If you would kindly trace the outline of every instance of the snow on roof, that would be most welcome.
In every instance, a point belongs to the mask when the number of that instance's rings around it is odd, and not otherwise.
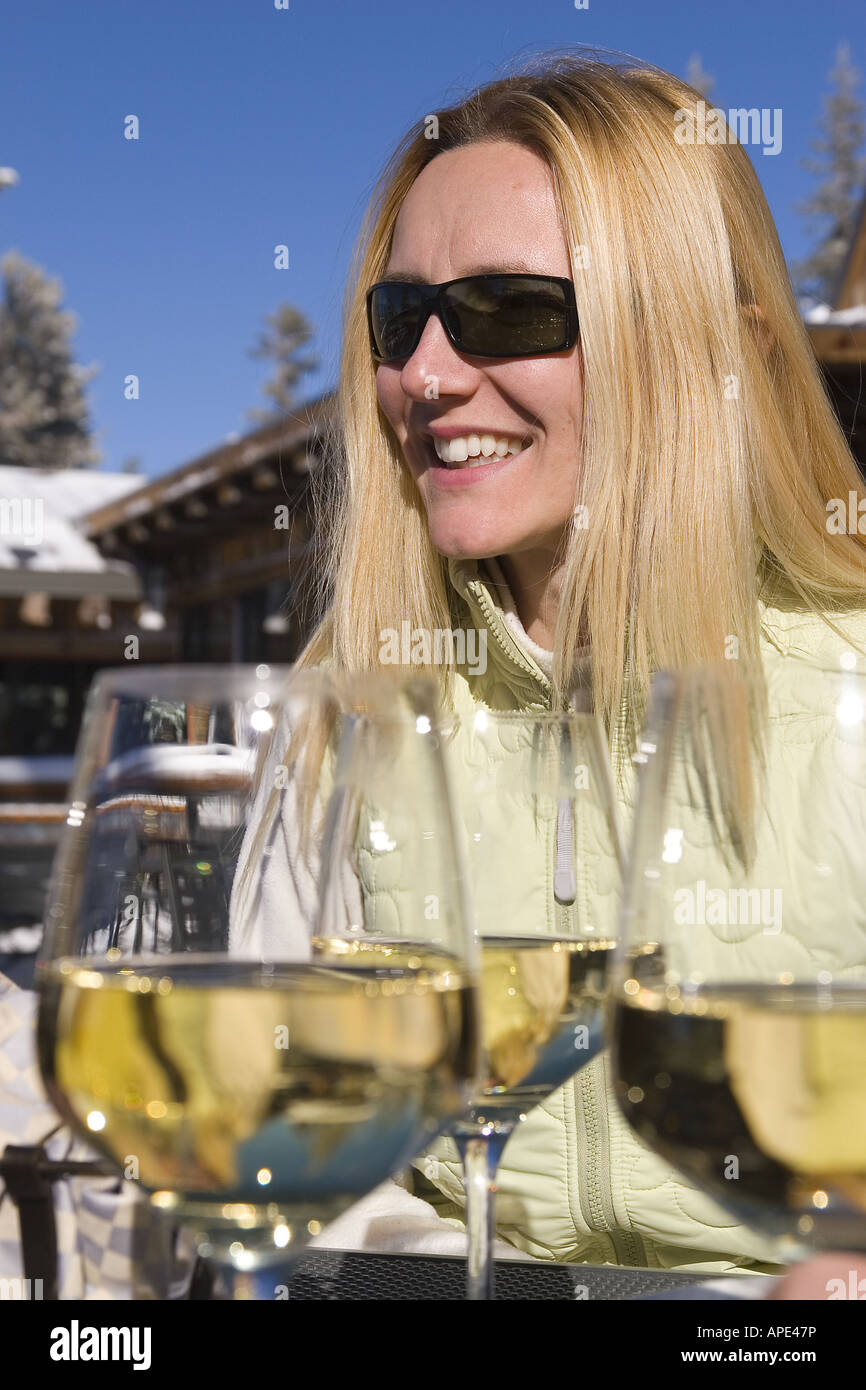
[[[65,519],[78,518],[99,507],[110,503],[127,494],[146,486],[149,480],[139,475],[84,469],[51,470],[0,465],[0,498],[43,498],[46,512]]]
[[[44,470],[0,465],[0,571],[39,574],[105,574],[106,584],[97,584],[97,590],[121,592],[138,586],[132,581],[133,567],[106,559],[75,525],[78,518],[144,485],[140,476],[80,469]],[[0,592],[21,591],[21,580],[11,576],[0,584]],[[45,587],[36,581],[26,589]],[[93,586],[87,581],[84,588],[89,592]],[[52,585],[52,591],[63,592]]]
[[[25,568],[32,571],[103,571],[107,563],[93,544],[82,535],[67,521],[43,512],[41,520],[37,511],[24,509],[20,514],[21,522],[14,523],[15,534],[8,535],[8,526],[3,523],[2,503],[0,503],[0,568]]]

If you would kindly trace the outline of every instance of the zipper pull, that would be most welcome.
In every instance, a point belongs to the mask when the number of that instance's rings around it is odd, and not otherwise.
[[[576,896],[576,878],[573,866],[573,815],[570,797],[560,797],[558,801],[556,839],[556,864],[554,876],[554,897],[559,904],[569,906],[574,903]]]
[[[556,860],[554,876],[554,898],[561,906],[572,906],[576,897],[576,879],[573,862],[574,826],[574,816],[571,795],[559,795],[557,803]],[[570,787],[572,755],[570,729],[565,721],[562,726],[561,761],[560,771],[562,787]]]

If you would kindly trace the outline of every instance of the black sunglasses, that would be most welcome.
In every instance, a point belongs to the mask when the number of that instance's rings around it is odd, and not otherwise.
[[[365,296],[372,353],[379,362],[392,362],[411,356],[417,347],[430,314],[436,312],[452,346],[466,355],[498,358],[527,357],[570,349],[578,337],[578,318],[573,284],[569,279],[520,273],[472,275],[435,285],[385,280],[372,285]]]

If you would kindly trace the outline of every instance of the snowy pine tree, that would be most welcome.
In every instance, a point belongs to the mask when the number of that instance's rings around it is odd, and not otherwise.
[[[864,137],[863,104],[857,95],[859,73],[852,63],[849,45],[840,44],[836,54],[836,65],[830,76],[835,89],[825,100],[820,136],[811,143],[816,157],[804,159],[802,164],[821,180],[812,195],[796,209],[815,225],[819,240],[812,254],[792,267],[792,277],[800,294],[830,305],[835,303],[836,293],[852,240],[866,180],[866,160],[859,153]]]
[[[103,458],[93,444],[84,387],[99,368],[83,368],[75,364],[70,339],[77,326],[76,315],[60,309],[63,292],[60,281],[48,279],[40,268],[11,251],[0,263],[4,278],[4,297],[0,309],[0,464],[58,469],[93,466]]]

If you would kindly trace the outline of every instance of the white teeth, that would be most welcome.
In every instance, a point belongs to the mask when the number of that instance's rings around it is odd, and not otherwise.
[[[475,434],[444,440],[434,436],[433,441],[437,456],[446,465],[466,464],[471,467],[490,460],[496,461],[521,452],[524,446],[520,439],[486,433],[481,435]]]

